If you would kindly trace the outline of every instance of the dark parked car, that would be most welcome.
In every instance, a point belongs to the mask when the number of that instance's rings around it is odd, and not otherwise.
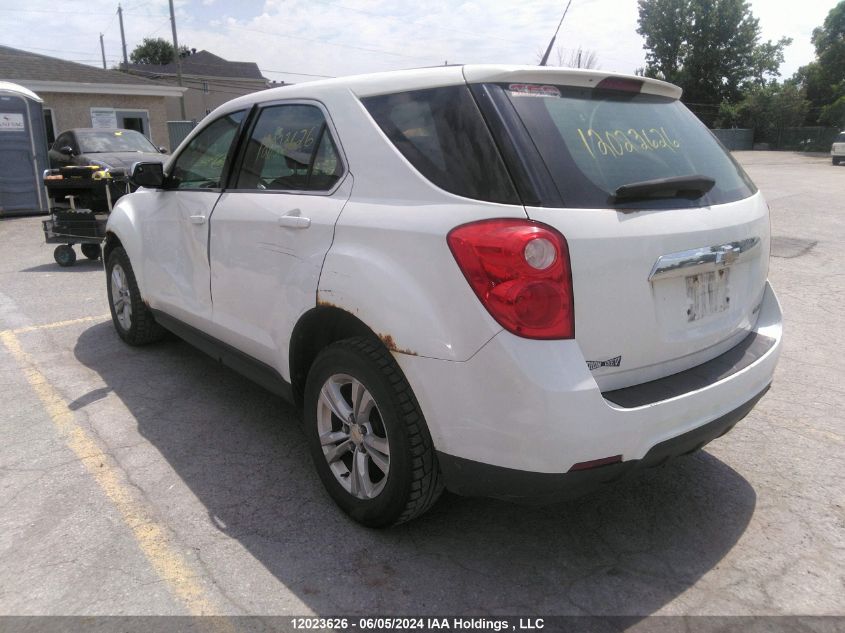
[[[143,135],[133,130],[119,129],[78,128],[65,131],[59,135],[49,151],[49,159],[51,168],[58,168],[73,165],[83,166],[88,165],[96,165],[114,170],[130,170],[133,163],[155,161],[163,163],[168,157],[163,155],[168,151],[164,148],[157,148]]]

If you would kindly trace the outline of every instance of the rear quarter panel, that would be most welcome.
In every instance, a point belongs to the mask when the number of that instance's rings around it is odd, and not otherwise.
[[[447,245],[446,236],[452,228],[471,221],[495,217],[526,217],[524,207],[471,200],[445,192],[421,176],[383,134],[355,95],[346,88],[321,97],[331,113],[355,180],[352,194],[336,225],[334,242],[326,257],[318,288],[318,303],[339,307],[351,313],[368,325],[395,352],[459,361],[469,358],[502,329],[477,299],[456,263]]]

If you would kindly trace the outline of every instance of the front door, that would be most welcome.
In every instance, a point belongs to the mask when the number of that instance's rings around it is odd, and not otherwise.
[[[220,196],[223,179],[244,113],[240,111],[219,118],[209,123],[187,144],[169,167],[163,189],[140,194],[153,197],[144,199],[144,213],[140,214],[143,236],[141,242],[146,250],[142,260],[145,284],[150,305],[196,327],[201,327],[211,319],[211,301],[209,285],[210,270],[208,258],[209,219]]]
[[[336,221],[351,192],[352,178],[346,171],[325,112],[314,103],[289,103],[268,106],[259,111],[239,158],[232,188],[223,193],[214,211],[211,222],[210,256],[214,327],[218,337],[278,370],[283,377],[288,377],[288,351],[290,334],[300,315],[315,306],[318,280],[325,255],[331,245]]]
[[[41,199],[41,176],[37,168],[29,111],[25,99],[16,96],[4,95],[0,99],[0,215],[16,213],[39,212],[44,206]]]

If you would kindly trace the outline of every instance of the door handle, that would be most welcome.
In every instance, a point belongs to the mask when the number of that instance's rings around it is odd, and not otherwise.
[[[207,219],[205,215],[191,215],[190,220],[192,224],[201,225],[205,223]]]
[[[303,229],[310,227],[311,223],[310,218],[304,217],[301,216],[301,210],[297,208],[278,218],[278,225],[281,227]]]

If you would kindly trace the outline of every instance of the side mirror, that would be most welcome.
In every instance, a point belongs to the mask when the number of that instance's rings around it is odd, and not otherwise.
[[[158,151],[163,154],[167,154],[168,153],[168,149],[167,148],[162,146],[158,148]]]
[[[69,156],[73,156],[74,153],[72,147],[68,146],[62,146],[62,147],[58,149],[61,154]]]
[[[162,188],[164,180],[163,164],[156,162],[135,162],[132,167],[130,179],[132,184],[139,187],[154,188]]]

